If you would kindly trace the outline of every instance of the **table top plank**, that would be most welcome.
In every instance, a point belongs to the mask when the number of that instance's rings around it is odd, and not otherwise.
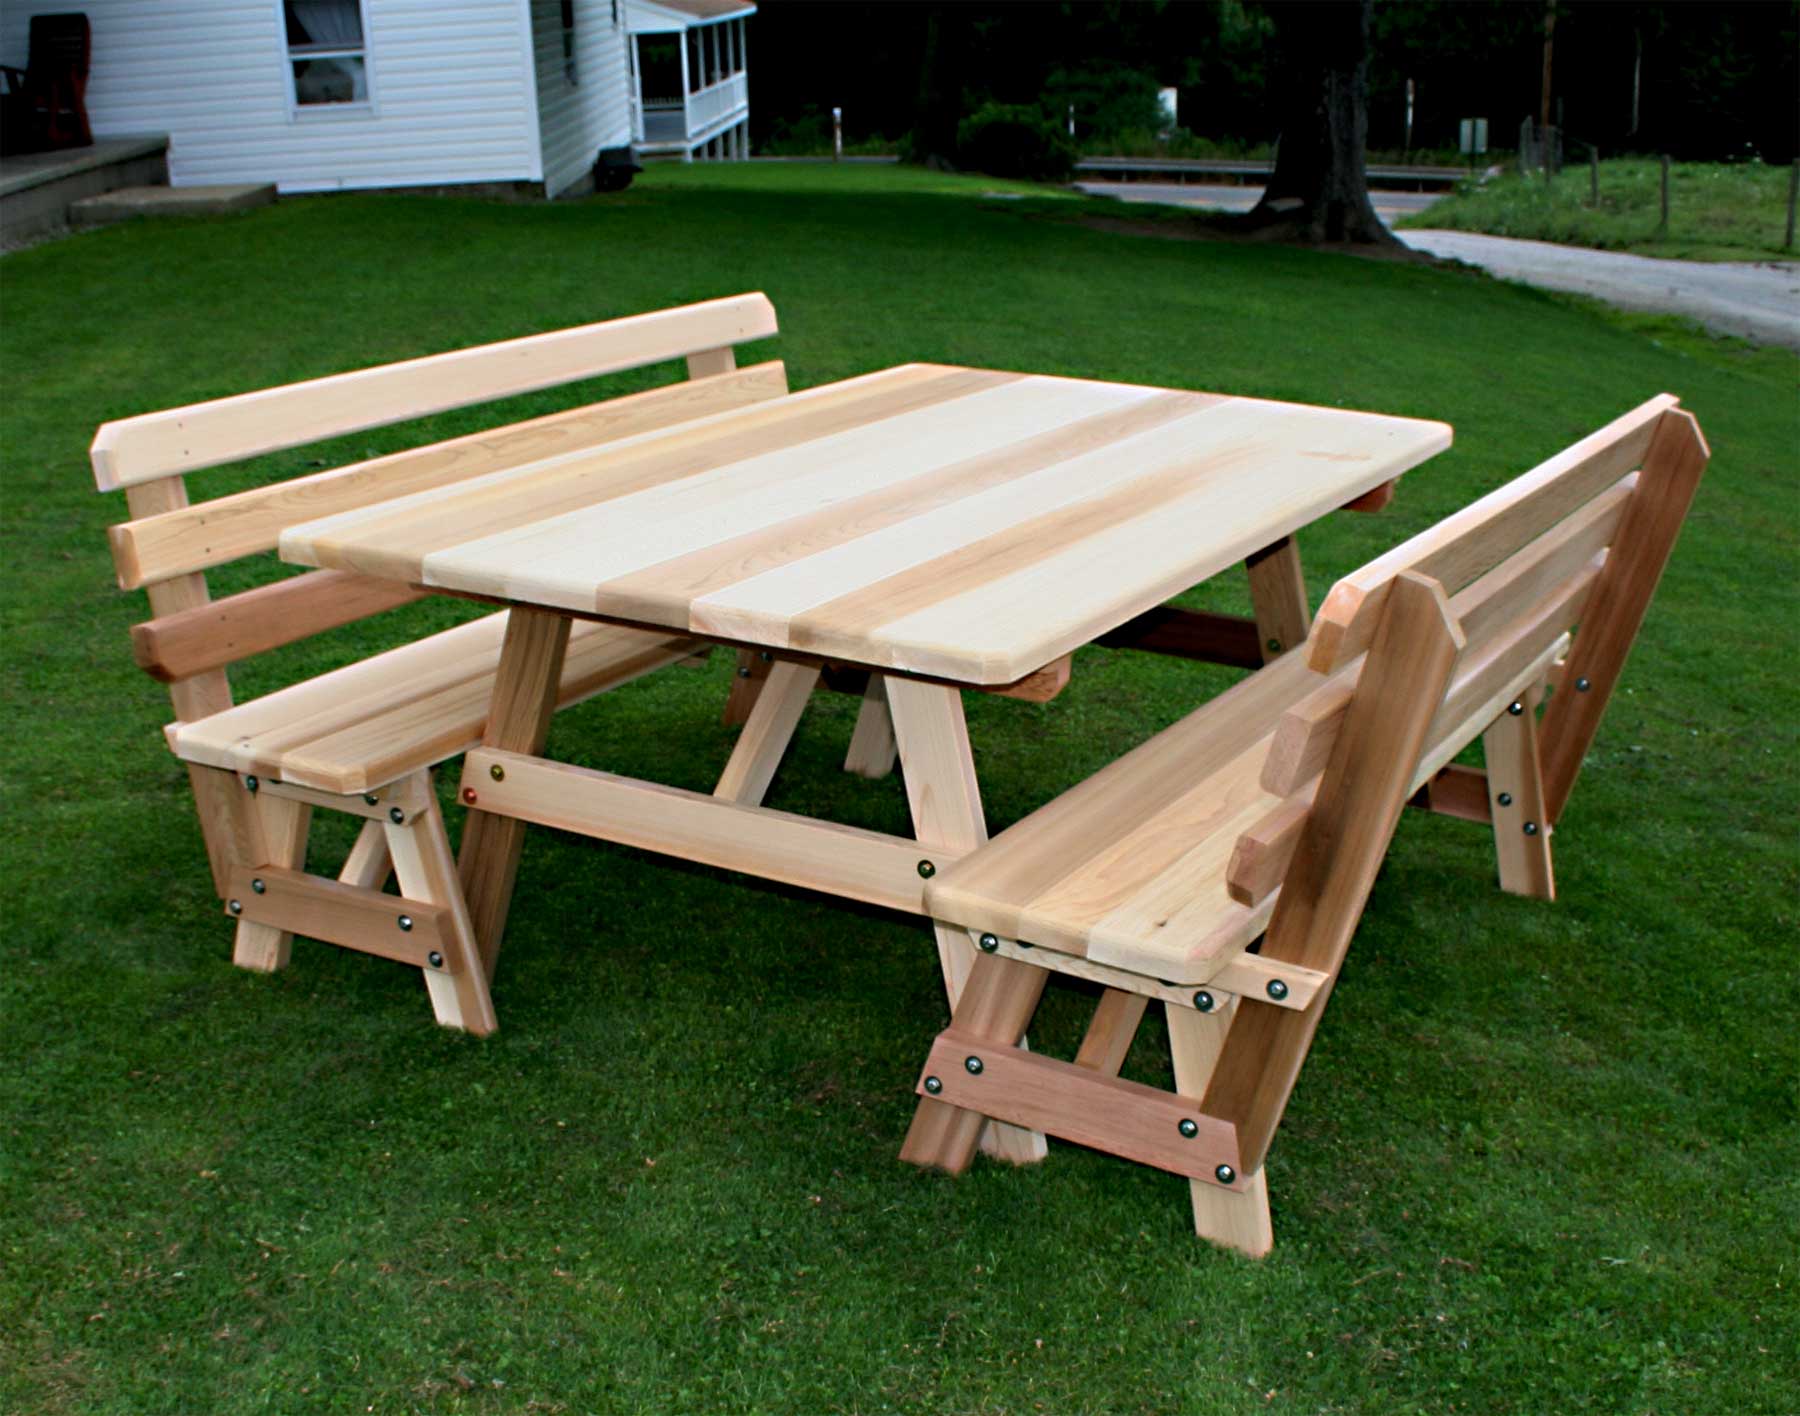
[[[1422,420],[1094,381],[913,364],[290,528],[280,542],[283,558],[524,603],[562,608],[975,683],[1008,683],[1448,447],[1450,428]]]

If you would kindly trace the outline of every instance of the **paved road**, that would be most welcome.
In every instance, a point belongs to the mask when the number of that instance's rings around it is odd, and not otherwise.
[[[1668,260],[1455,231],[1420,229],[1395,233],[1410,246],[1437,256],[1476,264],[1500,277],[1595,297],[1625,309],[1672,313],[1692,318],[1714,331],[1800,351],[1800,266],[1793,263],[1720,263]]]
[[[1718,332],[1800,350],[1800,265],[1791,262],[1723,263],[1666,260],[1435,228],[1397,231],[1396,235],[1412,248],[1479,266],[1500,277],[1601,299],[1621,308],[1682,315]],[[1240,211],[1251,209],[1261,193],[1257,186],[1093,182],[1079,184],[1083,191],[1126,200]],[[1439,193],[1370,192],[1377,213],[1390,224],[1404,215],[1430,208]]]
[[[1141,202],[1198,207],[1229,211],[1249,211],[1263,192],[1259,185],[1093,181],[1076,183],[1079,189],[1092,195],[1109,196],[1128,202]],[[1402,216],[1427,209],[1444,194],[1436,192],[1371,191],[1371,201],[1380,217],[1390,224]]]

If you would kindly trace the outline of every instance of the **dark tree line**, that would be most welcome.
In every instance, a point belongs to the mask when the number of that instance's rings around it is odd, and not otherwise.
[[[1293,118],[1280,54],[1308,45],[1304,30],[1344,26],[1362,0],[1139,0],[1135,3],[856,3],[852,0],[763,0],[752,29],[753,126],[760,141],[843,106],[847,136],[900,138],[924,122],[942,127],[986,101],[1037,104],[1062,84],[1075,94],[1104,89],[1108,71],[1127,71],[1179,89],[1182,126],[1202,137],[1271,142]],[[1793,0],[1556,0],[1551,117],[1573,138],[1611,151],[1669,152],[1678,157],[1719,158],[1756,152],[1771,163],[1792,160],[1797,144],[1796,50],[1800,43],[1800,5]],[[1405,142],[1405,81],[1415,81],[1413,147],[1453,147],[1460,117],[1487,117],[1495,146],[1511,147],[1520,119],[1540,112],[1546,0],[1381,0],[1372,6],[1366,67],[1368,143],[1378,149],[1400,150]],[[1088,117],[1077,108],[1078,137]]]

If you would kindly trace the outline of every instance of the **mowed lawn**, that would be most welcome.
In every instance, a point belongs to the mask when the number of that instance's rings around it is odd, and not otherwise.
[[[238,219],[111,228],[2,259],[6,754],[0,1076],[0,1410],[118,1412],[1771,1413],[1800,1410],[1796,1179],[1796,360],[1637,325],[1461,271],[1096,230],[1087,201],[983,196],[997,184],[884,169],[655,169],[623,196],[548,207],[376,195],[294,200]],[[236,972],[179,768],[161,743],[167,696],[132,665],[126,630],[146,609],[114,587],[103,529],[125,510],[94,492],[85,447],[100,420],[364,365],[753,288],[772,296],[784,333],[752,355],[784,358],[797,388],[913,359],[962,362],[1301,400],[1449,420],[1457,446],[1411,475],[1381,516],[1335,516],[1302,537],[1312,590],[1657,391],[1675,391],[1702,420],[1716,457],[1557,840],[1557,904],[1501,896],[1481,829],[1408,813],[1269,1161],[1277,1249],[1258,1263],[1195,1242],[1182,1182],[1063,1144],[1028,1171],[979,1162],[956,1182],[898,1163],[917,1067],[946,1010],[922,923],[538,830],[529,838],[496,992],[502,1031],[484,1042],[436,1029],[415,973],[304,941],[281,976]],[[1228,684],[1230,672],[1089,649],[1064,696],[1044,706],[970,696],[968,712],[991,825],[999,829]],[[733,740],[717,719],[730,668],[719,655],[703,671],[670,670],[557,720],[554,753],[704,790]],[[904,831],[903,789],[841,773],[854,702],[815,702],[770,804]],[[480,425],[450,416],[194,480],[198,493]],[[467,608],[426,604],[237,675],[240,693]],[[1072,1049],[1092,996],[1058,984],[1033,1031],[1034,1047]],[[1147,1026],[1127,1073],[1164,1083],[1160,1023]],[[514,402],[514,416],[585,402],[592,386]],[[1242,608],[1241,578],[1227,577],[1192,603]],[[318,867],[349,841],[342,824],[319,830]]]

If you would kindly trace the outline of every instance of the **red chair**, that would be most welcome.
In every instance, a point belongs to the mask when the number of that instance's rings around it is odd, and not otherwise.
[[[23,153],[92,145],[93,139],[84,105],[91,50],[91,30],[86,13],[36,14],[30,21],[28,62],[25,70],[1,65],[7,84],[4,121],[0,126],[0,143],[8,153]]]

